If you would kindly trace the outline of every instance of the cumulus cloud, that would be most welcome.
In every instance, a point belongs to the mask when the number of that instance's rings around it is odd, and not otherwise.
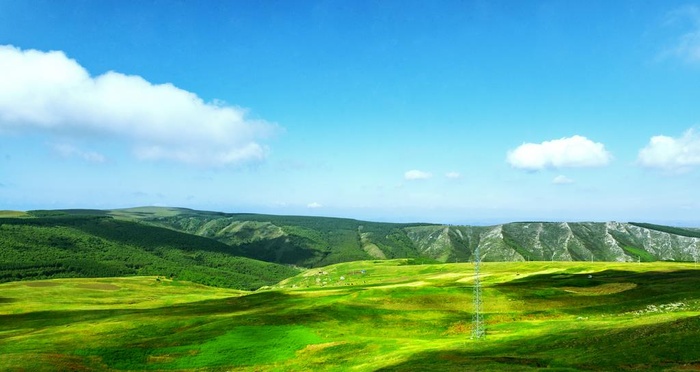
[[[320,203],[314,202],[307,204],[307,208],[314,209],[320,208],[324,206]]]
[[[670,171],[685,171],[692,167],[700,165],[700,136],[692,129],[688,129],[681,137],[675,138],[663,135],[653,136],[647,145],[639,151],[637,162],[644,167],[660,169]]]
[[[552,181],[553,184],[561,185],[570,184],[574,183],[574,180],[568,177],[563,175],[556,176]]]
[[[449,179],[459,179],[461,176],[461,174],[457,172],[452,171],[445,174],[445,178],[446,177]]]
[[[418,170],[410,170],[406,172],[405,171],[404,178],[407,180],[413,180],[428,179],[432,177],[432,173],[422,171]]]
[[[613,156],[606,150],[603,144],[594,142],[582,136],[576,135],[575,136],[537,143],[525,143],[507,153],[507,161],[512,167],[532,171],[573,167],[595,167],[607,165]]]
[[[12,46],[0,46],[0,131],[28,132],[39,131],[64,136],[88,136],[108,137],[126,141],[133,146],[135,154],[142,159],[159,160],[172,160],[192,164],[211,166],[237,165],[263,159],[267,150],[258,141],[276,133],[277,127],[264,121],[248,119],[244,109],[215,102],[205,102],[195,94],[169,84],[153,84],[140,77],[111,71],[98,76],[92,76],[77,62],[59,51],[22,50]]]
[[[54,144],[53,149],[61,156],[67,158],[77,157],[91,163],[101,163],[105,162],[106,158],[102,154],[92,151],[84,151],[72,145],[68,144]]]
[[[674,45],[663,53],[664,56],[671,55],[690,63],[700,63],[700,7],[692,5],[677,9],[669,13],[667,20],[667,24],[681,24],[685,25],[690,24],[690,27],[687,27],[685,32],[676,40]]]

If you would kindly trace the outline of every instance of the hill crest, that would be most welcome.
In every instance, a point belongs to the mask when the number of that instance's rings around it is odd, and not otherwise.
[[[516,222],[489,226],[445,225],[425,223],[389,223],[330,217],[290,216],[202,211],[183,208],[140,207],[114,210],[73,210],[29,211],[27,215],[42,218],[66,216],[99,216],[171,230],[205,239],[227,247],[229,255],[241,256],[263,261],[305,267],[316,267],[349,261],[406,258],[418,258],[435,262],[464,262],[473,260],[473,254],[478,246],[484,261],[611,261],[615,262],[638,261],[698,261],[700,245],[700,230],[634,222]]]
[[[257,214],[209,212],[175,208],[162,209],[150,207],[150,216],[140,213],[143,209],[112,211],[115,216],[135,219],[155,225],[210,238],[240,248],[246,256],[273,262],[288,263],[309,267],[356,260],[421,257],[442,262],[471,261],[473,252],[479,246],[484,261],[655,261],[660,260],[695,261],[699,258],[700,230],[635,222],[515,222],[488,226],[446,225],[426,223],[388,223],[329,217],[285,216]]]

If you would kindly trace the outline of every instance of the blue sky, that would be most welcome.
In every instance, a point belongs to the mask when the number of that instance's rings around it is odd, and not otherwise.
[[[521,220],[648,221],[700,226],[700,32],[700,2],[677,1],[257,1],[115,1],[44,1],[0,0],[0,209],[115,208],[149,205],[177,206],[218,211],[337,216],[386,221],[420,221],[454,223],[490,223]]]

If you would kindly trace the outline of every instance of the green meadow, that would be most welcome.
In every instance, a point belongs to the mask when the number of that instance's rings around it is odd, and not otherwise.
[[[305,271],[274,286],[250,292],[204,286],[183,281],[152,277],[65,279],[0,283],[0,371],[111,370],[317,371],[322,370],[373,371],[443,371],[534,370],[569,371],[662,370],[680,371],[700,369],[700,271],[693,264],[673,263],[507,262],[482,264],[482,275],[486,338],[471,340],[473,266],[469,264],[426,264],[405,260],[349,262]]]

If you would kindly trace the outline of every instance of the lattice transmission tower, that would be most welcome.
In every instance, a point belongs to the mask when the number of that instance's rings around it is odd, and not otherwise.
[[[480,256],[479,247],[477,244],[474,254],[474,275],[473,298],[472,332],[471,337],[473,339],[482,339],[485,335],[485,331],[482,310],[482,297],[480,277],[480,264],[481,260]]]

